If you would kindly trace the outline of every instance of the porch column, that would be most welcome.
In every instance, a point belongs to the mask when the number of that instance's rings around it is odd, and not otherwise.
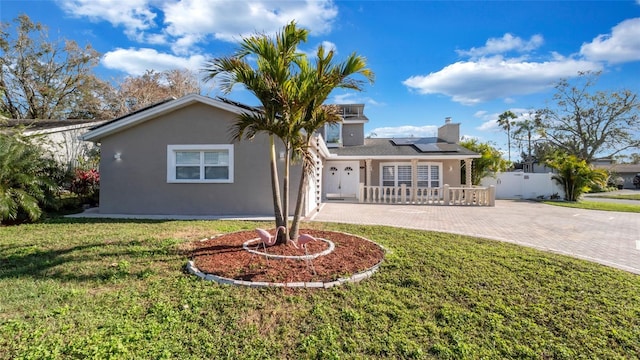
[[[366,172],[365,181],[365,185],[370,187],[371,183],[372,163],[372,159],[366,159],[365,162]]]
[[[418,159],[413,159],[411,160],[412,172],[412,178],[411,180],[412,182],[410,202],[414,202],[416,201],[417,193],[417,187],[418,177],[417,173]]]
[[[464,159],[465,163],[466,173],[465,171],[466,176],[465,183],[466,186],[471,187],[472,185],[472,170],[473,172],[472,165],[472,159]]]

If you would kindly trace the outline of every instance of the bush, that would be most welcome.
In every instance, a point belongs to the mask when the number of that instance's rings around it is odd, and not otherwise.
[[[56,168],[54,160],[39,146],[35,143],[35,139],[24,136],[20,131],[10,133],[0,133],[0,223],[10,222],[37,221],[42,215],[44,206],[54,205],[57,192],[55,181],[50,178],[51,170]]]
[[[604,170],[592,168],[585,160],[578,159],[576,156],[563,153],[556,153],[549,157],[546,162],[548,166],[557,170],[559,172],[552,178],[562,185],[565,192],[565,200],[570,201],[578,201],[583,194],[595,188],[601,188],[606,186],[607,174]]]
[[[99,187],[100,177],[99,172],[95,169],[91,169],[87,170],[83,169],[76,169],[75,176],[71,182],[70,191],[78,196],[82,203],[87,203],[94,206],[98,203]]]

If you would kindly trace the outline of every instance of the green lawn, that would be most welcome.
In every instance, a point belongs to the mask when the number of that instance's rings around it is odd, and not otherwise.
[[[638,194],[613,194],[597,195],[598,197],[616,199],[635,200],[639,200],[640,202],[640,193]]]
[[[634,204],[625,204],[596,201],[580,200],[582,201],[574,202],[550,201],[543,201],[543,203],[551,205],[567,207],[584,209],[609,211],[628,212],[640,213],[640,202],[638,205]]]
[[[180,253],[185,242],[225,232],[271,226],[263,223],[220,221],[156,221],[52,220],[46,223],[0,228],[0,358],[5,359],[196,359],[283,358],[300,359],[427,358],[450,359],[478,358],[585,359],[637,358],[640,353],[640,276],[588,262],[508,244],[462,236],[384,227],[312,223],[308,226],[349,232],[370,238],[391,250],[379,272],[362,283],[324,290],[259,289],[223,286],[184,273],[185,257]]]

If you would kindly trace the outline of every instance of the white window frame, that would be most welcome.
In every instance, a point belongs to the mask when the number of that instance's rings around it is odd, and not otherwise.
[[[337,123],[330,124],[326,124],[324,128],[324,139],[327,146],[328,147],[337,147],[341,145],[342,143],[342,128],[343,124],[341,122],[337,122]],[[338,141],[332,141],[334,142],[329,141],[327,134],[327,130],[331,127],[335,127],[334,126],[338,128]]]
[[[413,172],[413,167],[411,162],[381,162],[379,167],[380,175],[380,186],[382,186],[384,177],[383,168],[386,166],[393,166],[394,178],[394,187],[399,187],[398,180],[399,175],[398,166],[411,166],[412,171]],[[439,162],[418,162],[417,166],[437,166],[439,179],[438,178],[439,186],[437,186],[442,188],[443,164]],[[429,170],[428,179],[428,188],[432,188],[431,185],[434,180],[431,177],[431,173]],[[413,181],[413,174],[412,172],[411,176],[412,177],[411,181]],[[419,179],[417,179],[417,173],[415,178],[419,181],[422,181]],[[417,187],[417,184],[411,184]],[[407,185],[408,188],[412,186]],[[417,167],[415,170],[417,171]],[[431,168],[428,169],[431,170]]]
[[[167,183],[234,183],[234,144],[204,144],[202,145],[167,145]],[[204,179],[204,166],[202,153],[213,150],[227,150],[228,154],[228,179]],[[181,151],[201,152],[200,175],[200,179],[176,179],[176,153]]]

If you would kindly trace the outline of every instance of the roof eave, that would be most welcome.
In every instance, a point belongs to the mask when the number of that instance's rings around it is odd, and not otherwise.
[[[406,160],[417,159],[460,160],[478,158],[482,156],[479,154],[432,154],[424,155],[426,154],[406,155],[344,155],[332,154],[327,159],[336,160],[364,160],[368,159],[377,160]]]
[[[138,113],[133,114],[130,116],[126,116],[114,122],[96,128],[84,134],[81,139],[87,141],[98,142],[105,137],[139,124],[156,117],[199,102],[238,114],[245,113],[248,111],[237,106],[215,99],[197,94],[191,94],[175,100],[170,101]]]

